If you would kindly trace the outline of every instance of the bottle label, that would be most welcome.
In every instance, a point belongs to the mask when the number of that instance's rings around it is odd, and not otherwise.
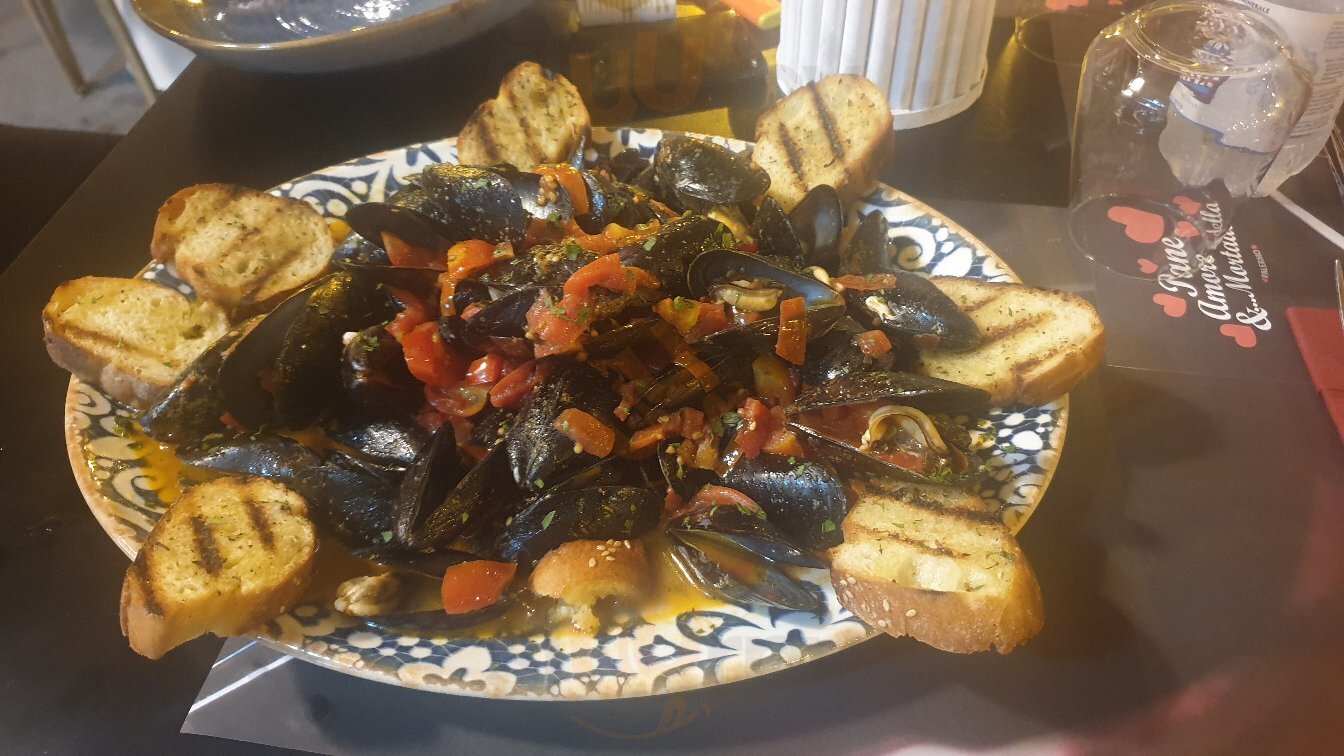
[[[1344,14],[1299,10],[1257,0],[1240,0],[1241,4],[1252,8],[1268,16],[1277,25],[1298,58],[1312,74],[1313,89],[1311,97],[1303,114],[1290,135],[1290,139],[1329,130],[1344,100]]]

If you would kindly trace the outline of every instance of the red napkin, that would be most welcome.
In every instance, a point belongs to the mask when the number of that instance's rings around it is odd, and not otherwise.
[[[1321,395],[1341,437],[1344,441],[1344,332],[1339,311],[1332,308],[1311,308],[1289,307],[1286,311],[1295,339],[1313,382]]]

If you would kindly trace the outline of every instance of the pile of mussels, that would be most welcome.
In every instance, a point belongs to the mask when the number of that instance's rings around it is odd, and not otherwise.
[[[846,479],[861,474],[954,485],[972,484],[980,469],[967,432],[947,416],[972,414],[988,403],[983,391],[906,372],[920,347],[971,348],[979,339],[973,322],[926,279],[897,267],[882,214],[868,214],[846,234],[846,210],[831,186],[817,186],[789,213],[765,194],[770,179],[747,158],[707,141],[668,136],[649,162],[633,151],[573,164],[581,185],[511,168],[433,164],[388,199],[352,207],[346,219],[354,232],[334,255],[333,272],[222,338],[193,364],[173,390],[138,419],[147,435],[175,445],[183,463],[215,471],[260,475],[289,486],[307,498],[319,528],[377,562],[439,578],[453,564],[476,559],[515,562],[523,574],[548,550],[576,539],[633,539],[660,528],[668,534],[677,567],[699,588],[728,601],[818,611],[821,598],[784,566],[825,567],[817,553],[840,543],[847,506]],[[449,419],[426,410],[426,386],[412,375],[389,325],[411,302],[436,314],[440,344],[468,360],[491,354],[545,377],[515,402],[471,402]],[[643,269],[656,284],[625,293],[599,290],[600,311],[573,350],[536,359],[527,317],[540,297],[559,297],[571,275],[600,257],[564,234],[599,234],[611,224],[646,233],[614,252],[623,267]],[[507,245],[513,255],[460,282],[440,307],[440,269],[392,265],[386,246],[397,241],[440,257],[464,239]],[[758,396],[754,368],[777,348],[780,301],[798,297],[805,301],[806,359],[787,368],[787,395]],[[667,359],[667,323],[654,308],[669,297],[678,304],[722,302],[731,317],[721,330],[678,339],[694,360]],[[560,413],[578,407],[617,433],[616,449],[604,457],[586,452],[556,426]],[[779,432],[791,435],[788,455],[743,448],[734,439],[759,420],[736,410],[749,398],[770,406]],[[629,439],[688,407],[710,411],[693,439],[671,435],[635,454]],[[757,505],[686,507],[707,484],[734,490]],[[618,354],[640,356],[648,373],[635,379],[611,368]],[[879,288],[836,286],[833,280],[878,273]],[[857,337],[877,330],[891,346],[874,354]],[[299,442],[290,430],[321,428],[321,444]],[[856,418],[852,432],[837,432],[837,418]],[[732,218],[737,235],[716,218]]]

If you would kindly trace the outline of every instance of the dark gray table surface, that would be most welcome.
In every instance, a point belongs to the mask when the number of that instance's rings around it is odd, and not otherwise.
[[[996,28],[988,87],[974,108],[944,123],[900,134],[900,150],[883,178],[970,225],[1028,281],[1081,291],[1117,317],[1112,343],[1125,352],[1074,392],[1066,450],[1049,492],[1021,538],[1043,586],[1048,620],[1042,635],[1011,655],[952,656],[887,636],[794,670],[685,697],[689,710],[709,712],[697,726],[637,744],[655,750],[819,750],[841,741],[845,750],[883,753],[913,742],[972,749],[1021,745],[1085,751],[1316,752],[1338,744],[1344,719],[1344,450],[1297,358],[1167,370],[1178,333],[1152,334],[1153,354],[1141,321],[1124,323],[1136,285],[1081,263],[1061,242],[1059,208],[1066,203],[1068,143],[1059,70],[1007,47],[1008,29]],[[0,378],[0,623],[0,748],[9,752],[261,752],[264,746],[178,733],[223,641],[203,637],[152,663],[130,652],[117,628],[117,600],[125,560],[87,512],[68,467],[60,430],[66,375],[45,358],[38,314],[56,284],[84,274],[127,275],[144,263],[155,209],[171,192],[196,182],[223,181],[262,187],[353,156],[453,133],[536,38],[513,26],[432,58],[372,71],[309,77],[246,75],[201,62],[192,65],[0,278],[0,351],[7,365]],[[412,695],[423,709],[471,730],[457,745],[540,751],[622,750],[635,746],[558,726],[578,715],[613,732],[640,732],[649,708],[634,703],[543,704],[439,698],[362,682],[372,717]],[[1273,304],[1280,339],[1284,304],[1327,305],[1329,258],[1342,254],[1270,204],[1248,214],[1243,236],[1273,253],[1288,291]],[[410,748],[434,743],[442,725],[428,721],[398,744]],[[327,725],[348,745],[360,745],[358,722],[348,718]]]

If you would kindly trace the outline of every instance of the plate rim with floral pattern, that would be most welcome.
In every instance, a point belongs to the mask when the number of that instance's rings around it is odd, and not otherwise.
[[[815,660],[879,634],[839,605],[824,569],[803,575],[825,598],[825,616],[754,606],[721,605],[620,628],[606,628],[595,639],[562,633],[513,638],[420,638],[395,635],[360,626],[328,608],[304,604],[266,624],[256,637],[274,649],[341,672],[399,686],[452,694],[528,700],[605,700],[683,691],[755,677]],[[139,458],[144,451],[118,430],[132,413],[77,379],[71,379],[65,409],[67,452],[80,489],[101,527],[130,558],[166,506],[156,494],[165,484]],[[990,471],[978,493],[997,505],[1005,522],[1016,532],[1040,502],[1057,466],[1067,427],[1068,396],[1044,406],[993,408],[980,436],[991,444]],[[902,269],[1003,281],[1020,280],[990,249],[960,226],[909,195],[881,184],[851,207],[849,216],[879,210],[887,217]],[[274,187],[274,194],[305,199],[329,217],[341,217],[352,204],[384,196],[430,162],[457,161],[454,137],[384,151],[340,163]],[[650,154],[665,131],[654,129],[595,129],[588,149],[613,152],[630,145]],[[150,265],[140,275],[186,292],[190,290],[161,265]],[[695,134],[742,152],[752,149],[750,142]]]

